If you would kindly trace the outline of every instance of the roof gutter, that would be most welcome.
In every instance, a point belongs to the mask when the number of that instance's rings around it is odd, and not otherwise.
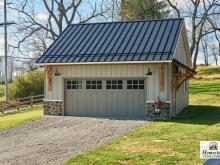
[[[142,64],[149,63],[147,64],[162,63],[170,63],[173,61],[171,60],[167,60],[163,61],[123,61],[107,62],[87,62],[71,63],[36,63],[36,64],[45,66],[48,65],[87,65],[102,64],[100,65],[109,64]]]

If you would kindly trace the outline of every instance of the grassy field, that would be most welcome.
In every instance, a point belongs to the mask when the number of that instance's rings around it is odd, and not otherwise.
[[[43,115],[42,107],[37,107],[30,110],[17,112],[8,114],[0,115],[0,131],[4,130],[8,128],[23,124],[36,120],[42,117]]]
[[[217,79],[220,69],[215,67],[211,72],[209,68],[198,68],[198,74],[195,79],[190,81],[190,106],[183,111],[180,115],[173,119],[165,121],[158,121],[152,122],[144,128],[141,128],[134,131],[127,136],[121,138],[111,143],[76,157],[68,161],[67,164],[80,164],[84,165],[89,164],[103,165],[108,164],[130,164],[134,165],[149,164],[191,164],[201,164],[205,161],[199,158],[199,144],[201,140],[220,140],[220,79]],[[215,76],[209,77],[211,73],[215,73]]]
[[[219,79],[220,77],[220,67],[218,66],[198,66],[197,68],[197,72],[198,74],[194,77],[197,79],[199,78],[202,79],[200,78],[205,79],[217,79],[215,78]]]

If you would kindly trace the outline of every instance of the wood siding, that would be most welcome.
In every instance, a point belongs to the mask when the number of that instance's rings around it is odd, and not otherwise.
[[[172,92],[172,108],[173,116],[174,116],[182,111],[182,109],[189,105],[189,93],[188,89],[189,85],[189,81],[187,79],[186,83],[187,89],[188,90],[184,91],[184,87],[183,83],[178,90],[170,88],[174,91],[170,92],[171,94]],[[188,59],[187,54],[185,50],[186,50],[186,45],[183,40],[183,32],[182,32],[178,40],[176,49],[174,54],[174,58],[181,62],[182,63],[188,66],[190,66]],[[172,75],[172,71],[171,70],[170,74],[171,72],[171,76]]]
[[[164,91],[160,91],[159,70],[159,64],[116,64],[96,65],[67,65],[53,66],[53,71],[57,71],[62,74],[56,78],[53,74],[52,83],[52,89],[50,92],[48,89],[48,85],[46,80],[45,85],[45,99],[52,100],[63,100],[64,96],[64,80],[70,78],[75,78],[73,79],[81,78],[79,79],[98,78],[108,79],[111,78],[144,78],[147,83],[147,101],[154,101],[159,95],[162,101],[170,101],[171,98],[170,91],[171,86],[170,85],[170,73],[168,73],[168,68],[169,64],[164,64]],[[148,68],[152,71],[152,75],[147,76]]]

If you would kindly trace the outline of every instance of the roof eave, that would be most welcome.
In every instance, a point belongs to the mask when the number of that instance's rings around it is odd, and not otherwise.
[[[48,65],[89,65],[100,64],[104,65],[102,64],[144,64],[149,63],[147,64],[162,63],[170,63],[173,61],[171,60],[166,60],[162,61],[123,61],[107,62],[86,62],[70,63],[36,63],[36,64],[45,66]]]
[[[197,72],[189,67],[182,63],[176,59],[173,59],[172,63],[174,63],[180,66],[189,71],[193,74],[196,74]]]

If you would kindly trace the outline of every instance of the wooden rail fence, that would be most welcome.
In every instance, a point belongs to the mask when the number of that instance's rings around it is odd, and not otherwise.
[[[44,95],[37,95],[35,96],[31,96],[22,98],[18,98],[13,100],[11,100],[7,102],[6,101],[0,102],[0,111],[3,115],[5,111],[17,109],[18,112],[21,108],[29,107],[32,108],[34,104],[39,104],[43,103]]]

